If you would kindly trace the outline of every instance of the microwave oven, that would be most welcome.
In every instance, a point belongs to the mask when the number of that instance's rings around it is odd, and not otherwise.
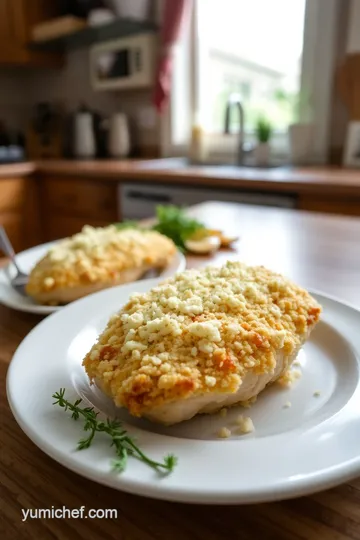
[[[93,46],[90,51],[90,71],[91,83],[94,90],[115,90],[144,88],[149,87],[153,84],[155,75],[157,54],[157,36],[153,33],[145,33],[137,35],[106,42]]]

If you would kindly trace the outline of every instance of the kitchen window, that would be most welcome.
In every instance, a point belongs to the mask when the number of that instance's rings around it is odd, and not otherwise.
[[[230,127],[232,136],[224,136],[224,120],[226,103],[230,94],[238,94],[245,112],[245,141],[254,142],[254,130],[258,117],[264,115],[271,121],[274,131],[272,145],[275,155],[284,160],[287,154],[287,128],[292,122],[313,120],[315,124],[315,142],[310,159],[315,162],[323,162],[326,158],[329,129],[329,114],[333,77],[337,10],[341,9],[341,0],[195,0],[191,27],[176,48],[173,83],[170,107],[163,124],[163,146],[165,155],[176,155],[184,153],[190,138],[191,126],[197,120],[210,136],[211,144],[218,154],[215,158],[227,161],[233,160],[238,138],[239,119],[233,110]]]

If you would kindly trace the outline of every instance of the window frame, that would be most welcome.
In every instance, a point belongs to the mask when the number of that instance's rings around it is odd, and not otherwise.
[[[342,0],[307,0],[305,9],[304,40],[300,87],[312,96],[314,131],[314,143],[309,161],[320,164],[326,162],[330,140],[331,102],[335,61],[335,48],[337,32],[337,21]],[[173,88],[168,107],[162,116],[160,126],[161,152],[164,157],[181,156],[188,154],[190,128],[195,119],[195,112],[199,109],[198,104],[199,94],[198,81],[202,79],[195,75],[199,67],[200,43],[198,36],[198,0],[193,0],[193,11],[188,31],[176,46],[174,55]],[[214,134],[209,136],[209,146],[217,149],[215,161],[221,159],[225,162],[234,161],[233,151],[236,145],[237,135]],[[288,155],[286,131],[275,134],[272,144],[275,160],[285,161]],[[176,129],[177,118],[183,122],[184,114],[189,118],[188,133],[184,132],[182,141],[173,141],[173,134]],[[175,88],[179,81],[189,88],[189,96],[183,96],[180,107],[174,100]],[[253,140],[253,135],[249,132],[245,134],[246,142]],[[300,109],[300,121],[304,120],[305,111]],[[179,63],[178,58],[182,55],[188,60]]]

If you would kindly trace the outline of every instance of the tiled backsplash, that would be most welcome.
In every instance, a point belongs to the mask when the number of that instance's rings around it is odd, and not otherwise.
[[[0,71],[0,120],[3,120],[9,128],[22,129],[25,127],[29,111],[29,93],[27,73],[14,69],[4,69]]]
[[[66,112],[73,112],[80,103],[84,103],[91,108],[95,109],[106,117],[117,111],[122,111],[129,115],[133,142],[144,153],[155,153],[159,143],[159,129],[158,120],[151,104],[151,92],[146,90],[139,91],[111,92],[95,92],[91,87],[89,71],[89,51],[85,49],[72,52],[68,55],[65,66],[59,70],[23,69],[0,70],[0,119],[4,120],[9,127],[24,130],[31,117],[33,106],[40,101],[52,101],[61,104]]]

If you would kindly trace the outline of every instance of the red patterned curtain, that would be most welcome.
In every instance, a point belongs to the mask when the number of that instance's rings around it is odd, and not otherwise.
[[[157,72],[153,99],[156,109],[161,113],[168,102],[171,89],[172,74],[173,66],[173,53],[174,47],[190,17],[189,17],[192,5],[192,0],[164,0],[164,9],[160,39],[160,45],[161,49]]]

